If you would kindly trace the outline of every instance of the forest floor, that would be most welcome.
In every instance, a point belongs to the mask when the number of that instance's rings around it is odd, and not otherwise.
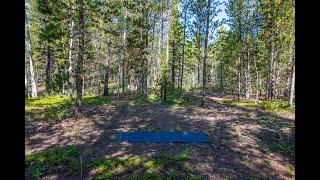
[[[187,103],[175,96],[169,97],[166,105],[161,104],[154,96],[149,97],[149,101],[144,101],[139,98],[124,97],[122,102],[118,104],[116,96],[109,97],[91,96],[85,97],[84,104],[84,117],[77,121],[68,114],[73,104],[67,101],[66,97],[30,100],[26,99],[26,141],[25,145],[26,161],[26,179],[32,179],[39,177],[43,179],[185,179],[294,179],[294,149],[295,143],[294,110],[277,113],[272,111],[263,110],[251,102],[233,100],[232,97],[215,94],[208,94],[205,107],[200,107],[200,97],[193,93]],[[211,143],[205,144],[170,144],[116,143],[112,141],[118,132],[138,132],[147,131],[151,132],[170,131],[203,132],[209,137]],[[78,158],[80,153],[82,158]]]

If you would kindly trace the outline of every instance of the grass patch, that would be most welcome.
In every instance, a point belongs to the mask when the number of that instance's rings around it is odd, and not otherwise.
[[[75,146],[67,146],[66,148],[58,147],[52,148],[42,151],[30,154],[31,155],[26,155],[25,160],[26,177],[27,176],[34,177],[38,177],[43,174],[47,174],[68,171],[65,173],[69,174],[73,174],[79,172],[80,170],[79,149]]]
[[[162,102],[163,104],[171,106],[189,106],[196,105],[200,103],[201,97],[194,96],[190,95],[180,95],[179,92],[175,92],[173,93],[168,95],[166,101],[167,102]]]
[[[261,144],[259,148],[265,153],[273,152],[277,152],[280,153],[290,161],[293,163],[294,163],[294,144],[287,142],[272,142],[274,143],[269,143]]]
[[[25,99],[25,111],[27,116],[26,120],[35,119],[45,119],[51,121],[63,120],[63,119],[67,118],[72,117],[73,113],[72,114],[72,109],[75,105],[75,99],[71,100],[66,96],[64,95],[60,95],[56,96],[50,96],[34,99]],[[95,106],[106,105],[110,102],[110,100],[100,96],[89,95],[85,95],[83,99],[83,104],[86,105],[91,105]]]
[[[268,153],[270,152],[270,150],[269,146],[265,144],[261,144],[259,147],[263,152]]]
[[[238,134],[236,134],[232,136],[232,140],[234,140],[236,142],[244,143],[245,142],[243,138]]]
[[[294,144],[288,143],[278,142],[280,143],[277,143],[271,146],[271,150],[272,149],[276,151],[281,152],[283,154],[292,161],[294,160]]]
[[[152,101],[149,101],[149,98],[147,99],[139,95],[137,95],[129,99],[128,105],[129,104],[131,106],[135,106],[142,105],[150,103],[152,103]]]
[[[110,99],[102,96],[90,95],[86,95],[88,96],[84,96],[83,100],[83,104],[87,105],[100,106],[104,106],[109,104],[110,103]]]
[[[258,108],[265,111],[272,112],[290,113],[294,113],[295,112],[295,108],[294,107],[290,107],[287,101],[283,100],[263,100],[256,103],[252,101],[240,100],[241,101],[229,99],[222,99],[221,101],[220,99],[220,103],[232,105],[237,106],[249,107]]]
[[[176,91],[172,93],[168,93],[165,102],[161,99],[159,94],[155,92],[150,93],[148,96],[148,98],[144,98],[144,97],[138,95],[133,97],[129,99],[129,105],[133,106],[149,104],[153,104],[169,106],[186,106],[195,105],[200,102],[201,98],[196,96],[188,96],[188,101],[185,101],[184,98],[186,95],[185,96],[179,95],[181,94],[177,91]]]
[[[281,100],[264,100],[266,101],[262,101],[257,105],[263,110],[274,112],[294,112],[295,110],[295,108],[294,107],[290,107],[287,101]]]
[[[117,178],[121,179],[125,177],[131,177],[134,179],[187,179],[193,177],[198,177],[191,174],[191,169],[186,166],[187,160],[189,160],[189,156],[190,150],[186,149],[176,156],[172,156],[166,153],[159,153],[153,157],[135,156],[120,159],[114,158],[101,158],[92,162],[92,167],[97,168],[98,172],[95,177],[97,179],[112,179]]]

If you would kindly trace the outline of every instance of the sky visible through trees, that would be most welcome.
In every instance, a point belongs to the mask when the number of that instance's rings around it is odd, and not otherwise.
[[[289,103],[293,106],[294,92],[294,1],[237,0],[219,1],[215,0],[207,1],[202,0],[196,1],[177,0],[159,1],[152,0],[142,1],[85,1],[83,5],[84,20],[80,22],[81,8],[78,1],[57,1],[51,0],[43,1],[31,0],[26,2],[26,28],[26,47],[30,47],[26,52],[26,81],[26,95],[36,97],[38,93],[42,95],[49,95],[53,93],[72,94],[77,90],[77,94],[85,92],[102,92],[102,86],[106,96],[109,88],[114,89],[118,94],[119,98],[128,90],[136,90],[147,97],[150,88],[159,92],[161,96],[165,100],[167,93],[172,93],[174,89],[185,90],[192,88],[208,88],[212,90],[219,87],[220,91],[227,91],[249,99],[254,93],[257,99],[265,94],[268,99],[288,98]],[[77,74],[84,78],[82,86],[79,80]],[[84,38],[83,47],[78,42]],[[204,38],[208,30],[208,39]],[[206,84],[201,85],[204,79]],[[208,60],[203,59],[208,55]],[[211,5],[206,7],[210,1]],[[81,64],[83,55],[83,65]]]

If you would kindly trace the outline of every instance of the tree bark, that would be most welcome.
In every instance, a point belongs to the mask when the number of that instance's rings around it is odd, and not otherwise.
[[[47,55],[46,70],[46,91],[49,95],[51,92],[51,87],[52,89],[51,84],[51,49],[49,45],[47,47]]]
[[[198,60],[197,65],[197,86],[200,87],[200,72],[201,56],[201,44],[200,29],[200,23],[197,24],[196,34],[198,35],[198,39],[197,43],[198,47],[196,48],[198,48],[197,59]]]
[[[224,92],[223,79],[223,58],[221,58],[220,67],[220,93],[223,93]]]
[[[171,76],[172,90],[173,91],[175,87],[175,48],[176,48],[174,44],[172,46],[172,54],[171,69]]]
[[[105,69],[104,80],[104,91],[103,96],[109,96],[108,84],[109,76],[109,68],[107,65]]]
[[[127,6],[127,1],[125,0],[124,11],[124,25],[123,29],[122,44],[123,45],[122,48],[123,52],[122,50],[121,66],[121,73],[122,89],[122,93],[124,96],[125,90],[125,62],[126,46],[126,23],[127,13],[127,9],[126,4]]]
[[[271,47],[271,53],[269,67],[269,72],[268,89],[268,99],[273,99],[274,95],[274,46],[272,42]]]
[[[28,87],[27,80],[27,76],[25,74],[25,96],[29,97],[28,96],[28,88],[27,85]]]
[[[98,72],[97,83],[97,95],[99,96],[101,92],[101,73],[99,68]]]
[[[158,54],[157,61],[157,65],[158,69],[160,69],[161,63],[160,59],[161,57],[161,52],[163,48],[163,43],[162,45],[163,39],[163,12],[161,12],[161,21],[160,30],[159,45]]]
[[[109,83],[109,55],[110,57],[109,51],[109,47],[107,42],[106,44],[107,48],[105,49],[107,50],[106,55],[106,62],[104,76],[104,91],[103,96],[109,96],[108,81]]]
[[[77,0],[79,5],[79,46],[78,59],[76,69],[76,83],[77,97],[76,102],[75,117],[76,119],[81,118],[82,114],[82,103],[84,79],[83,75],[83,71],[84,51],[85,51],[84,46],[84,4],[83,0]]]
[[[197,66],[197,86],[200,87],[200,64],[201,66],[200,53],[199,56]],[[200,51],[200,48],[199,49]]]
[[[171,0],[169,0],[167,6],[167,15],[168,29],[167,34],[166,51],[166,60],[164,66],[164,71],[162,75],[162,81],[163,95],[163,99],[164,103],[166,101],[167,89],[167,80],[168,76],[169,76],[167,71],[168,69],[168,65],[170,57],[168,56],[170,56],[169,51],[170,53],[170,37],[171,15]]]
[[[69,32],[69,36],[70,34],[69,41],[69,47],[68,64],[68,97],[71,98],[72,98],[73,90],[74,79],[73,79],[72,62],[72,56],[73,40],[73,29],[74,23],[72,20],[70,25]]]
[[[247,100],[250,99],[251,95],[251,76],[250,72],[251,72],[250,62],[251,64],[250,59],[250,52],[248,48],[248,44],[247,47],[247,67],[245,72],[246,80],[245,87],[246,85],[246,98]]]
[[[205,40],[204,51],[203,68],[203,73],[202,96],[201,106],[204,106],[205,101],[206,89],[206,63],[208,52],[208,42],[209,26],[210,10],[210,6],[211,0],[208,0],[207,8],[206,21],[206,27]]]
[[[239,53],[238,58],[238,66],[237,64],[238,68],[237,66],[238,72],[237,76],[238,86],[238,97],[237,95],[238,100],[240,100],[241,92],[241,53]]]
[[[30,68],[29,66],[30,71],[31,87],[31,97],[33,98],[37,98],[37,90],[35,78],[35,71],[33,66],[32,51],[30,35],[28,19],[26,11],[25,13],[25,23],[26,28],[25,33],[27,34],[25,34],[27,50],[27,53],[29,57],[29,62]]]
[[[257,64],[256,59],[254,54],[253,56],[253,60],[255,68],[256,74],[256,100],[254,101],[258,102],[259,98],[260,83],[258,82],[260,82],[259,77],[259,73]]]
[[[182,83],[183,83],[184,67],[184,54],[185,56],[184,52],[185,42],[186,24],[186,17],[188,5],[188,1],[185,3],[187,3],[186,6],[184,13],[184,24],[183,39],[182,54],[181,69],[180,87],[180,94],[182,94],[183,88]]]
[[[293,106],[294,93],[295,87],[295,57],[294,50],[292,55],[293,59],[293,68],[292,77],[291,84],[290,97],[289,102],[290,106]]]
[[[170,23],[171,19],[171,7],[170,9],[171,4],[171,0],[168,1],[167,18],[168,25],[167,40],[167,55],[166,64],[168,64],[170,56],[169,58],[170,53],[169,55],[170,49],[170,31],[171,21]]]
[[[144,45],[143,49],[144,53],[143,62],[143,69],[142,67],[143,75],[143,80],[142,78],[143,83],[143,87],[142,87],[144,99],[148,97],[148,87],[147,83],[148,73],[148,40],[149,22],[148,16],[149,10],[149,4],[148,0],[145,0],[144,5],[145,3],[145,10],[144,14],[145,22],[144,26],[145,30],[144,39]]]

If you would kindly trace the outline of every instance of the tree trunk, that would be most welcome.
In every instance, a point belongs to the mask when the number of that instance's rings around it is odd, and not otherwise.
[[[94,92],[95,88],[94,83],[95,85],[95,78],[96,78],[94,70],[94,68],[92,73],[91,71],[92,77],[90,80],[90,92]]]
[[[291,88],[290,89],[291,85],[292,73],[293,72],[289,72],[288,77],[287,75],[286,88],[283,94],[284,96],[284,97],[288,98],[290,94]],[[290,70],[292,71],[292,69]]]
[[[124,13],[124,23],[123,32],[122,43],[123,47],[122,48],[123,52],[122,50],[121,66],[121,73],[122,89],[122,93],[124,96],[125,90],[125,61],[126,45],[126,23],[127,13],[127,9],[126,4],[127,6],[127,1],[125,0]]]
[[[224,92],[223,79],[223,58],[221,58],[220,67],[220,93],[223,93]]]
[[[256,102],[260,101],[259,100],[259,96],[260,86],[259,80],[260,82],[259,77],[259,73],[257,63],[255,58],[255,54],[253,57],[253,61],[255,66],[256,74]]]
[[[68,97],[71,98],[72,98],[73,90],[73,86],[74,82],[72,68],[72,55],[73,39],[73,29],[74,23],[72,20],[71,23],[69,31],[70,36],[69,43],[69,48],[68,65]]]
[[[268,99],[273,99],[274,95],[274,46],[272,42],[271,49],[271,53],[269,67],[269,73],[268,88]]]
[[[106,44],[107,48],[105,49],[107,50],[106,55],[106,62],[104,76],[104,89],[103,96],[109,96],[108,81],[109,83],[109,55],[110,57],[109,51],[109,47],[107,42]]]
[[[295,68],[293,68],[293,70],[291,84],[290,98],[289,102],[290,106],[293,106],[294,93],[295,85]]]
[[[161,56],[161,54],[163,46],[162,44],[163,40],[163,12],[161,12],[161,21],[160,30],[159,45],[158,53],[157,62],[157,66],[159,70],[161,66],[161,60],[160,62],[161,58],[160,60]]]
[[[294,93],[295,87],[295,57],[294,50],[292,55],[293,59],[293,68],[292,77],[291,84],[290,97],[289,102],[290,106],[293,106]]]
[[[163,93],[163,101],[166,102],[167,88],[167,80],[165,76],[164,80]]]
[[[25,29],[26,36],[25,34],[26,39],[27,53],[29,57],[29,62],[30,68],[29,66],[30,71],[31,87],[31,97],[33,98],[37,98],[37,90],[35,78],[35,73],[33,65],[32,52],[31,42],[30,35],[28,19],[27,14],[25,11],[25,15],[26,31]]]
[[[84,4],[83,0],[77,0],[79,5],[79,46],[78,59],[76,69],[76,83],[77,97],[76,102],[75,117],[76,119],[81,118],[82,114],[82,103],[84,79],[83,74],[83,69],[84,53],[85,49],[84,48],[84,35],[85,37],[84,30]]]
[[[181,72],[181,63],[182,65],[181,61],[182,61],[180,56],[176,57],[178,58],[178,68],[177,83],[177,88],[180,94],[180,86]]]
[[[25,74],[25,97],[26,95],[29,99],[28,90],[27,77]]]
[[[71,19],[70,23],[68,24],[69,42],[68,62],[67,66],[68,70],[67,75],[67,94],[69,99],[71,100],[73,96],[74,88],[74,79],[73,68],[72,57],[73,39],[73,35],[74,21]],[[73,12],[72,8],[72,4],[69,0],[69,16],[71,16]]]
[[[280,91],[279,86],[280,76],[279,78],[280,73],[280,69],[277,65],[277,62],[275,65],[275,71],[276,71],[275,75],[274,90],[275,93],[274,94],[275,99],[277,99],[279,96]]]
[[[239,53],[238,58],[238,66],[237,64],[238,68],[237,66],[238,72],[237,78],[238,84],[238,97],[237,95],[238,100],[240,100],[241,92],[241,53]]]
[[[142,80],[143,84],[142,91],[143,89],[143,94],[144,98],[147,98],[148,96],[147,88],[148,88],[147,84],[147,80],[148,76],[147,77],[148,71],[148,40],[149,22],[148,16],[149,10],[149,5],[148,0],[145,0],[145,10],[144,14],[145,22],[144,26],[145,30],[144,39],[145,42],[144,43],[143,52],[144,50],[143,65],[142,71],[143,73],[143,78]]]
[[[51,92],[51,50],[49,44],[47,47],[47,55],[46,70],[46,90],[49,95]]]
[[[32,57],[30,55],[29,59],[30,69],[30,73],[31,77],[30,75],[31,83],[31,97],[33,98],[37,98],[37,89],[35,81],[34,72],[32,61]]]
[[[99,73],[97,79],[97,95],[100,96],[101,90],[101,73],[99,69]]]
[[[186,3],[186,8],[184,12],[184,24],[183,39],[182,54],[181,69],[180,87],[180,94],[182,94],[183,88],[182,83],[183,83],[184,67],[184,54],[185,56],[184,52],[185,42],[186,24],[186,16],[188,4],[188,2],[186,2],[187,4]]]
[[[166,60],[164,66],[164,71],[162,75],[162,81],[163,95],[163,99],[164,103],[166,101],[167,89],[167,79],[169,75],[167,73],[169,60],[170,44],[169,45],[170,39],[170,33],[171,19],[171,0],[169,0],[167,6],[167,15],[168,29],[167,34],[166,51]]]
[[[197,87],[200,87],[200,72],[201,56],[201,44],[200,29],[200,25],[198,22],[196,32],[197,36],[198,34],[198,39],[197,43],[198,47],[196,48],[198,48],[197,59],[198,60],[197,65]]]
[[[152,34],[152,43],[151,47],[152,55],[152,59],[155,59],[157,55],[155,52],[156,52],[155,43],[155,36],[156,20],[156,14],[154,14],[153,17]],[[152,62],[152,66],[151,70],[152,70],[151,76],[149,76],[149,83],[151,87],[155,87],[155,85],[157,77],[157,62]]]
[[[175,86],[175,48],[176,48],[174,44],[172,46],[172,54],[171,69],[171,77],[172,87],[172,91],[174,90]]]
[[[121,54],[120,57],[118,64],[118,76],[117,85],[117,89],[118,103],[120,102],[120,97],[121,99],[120,95],[121,81],[121,73],[122,75],[121,68]]]
[[[168,10],[167,8],[168,13],[167,22],[168,20],[168,25],[167,40],[167,55],[166,64],[170,63],[169,62],[169,58],[170,46],[169,41],[170,43],[170,31],[171,21],[170,23],[171,19],[171,7],[170,9],[171,4],[171,0],[169,0],[168,3]]]
[[[245,84],[246,88],[246,98],[247,100],[250,99],[251,95],[251,79],[250,70],[251,72],[250,63],[251,63],[250,60],[250,53],[248,47],[247,48],[247,67],[245,72],[246,82]]]
[[[200,58],[199,58],[198,57],[197,71],[197,86],[200,87]],[[200,48],[199,49],[200,51]],[[199,56],[200,57],[200,54]]]
[[[104,80],[104,91],[103,96],[109,96],[108,84],[109,76],[109,68],[107,65],[105,69]]]
[[[208,52],[208,42],[209,26],[210,10],[210,6],[211,0],[208,0],[207,8],[206,21],[206,25],[205,42],[204,52],[203,67],[203,73],[202,96],[201,106],[204,106],[205,101],[206,87],[206,63]]]

